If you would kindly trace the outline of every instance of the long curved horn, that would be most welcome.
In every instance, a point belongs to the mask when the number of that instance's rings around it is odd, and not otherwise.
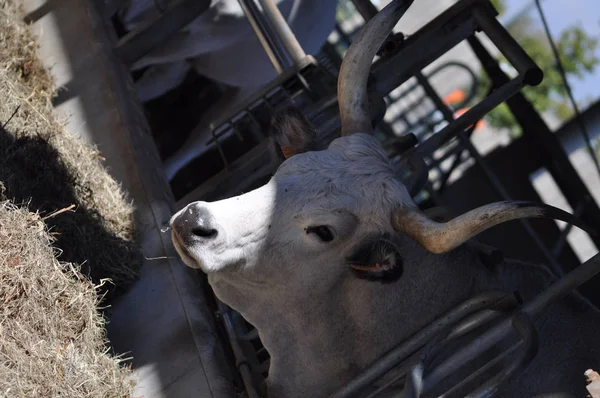
[[[350,135],[354,133],[362,133],[373,134],[367,94],[367,83],[371,65],[376,53],[401,17],[411,5],[414,0],[393,0],[370,20],[361,30],[354,40],[345,55],[340,70],[338,80],[338,98],[341,120],[341,132],[342,136]]]
[[[405,233],[416,241],[427,250],[434,253],[444,253],[452,250],[483,231],[501,223],[522,218],[541,218],[558,219],[572,224],[591,234],[596,235],[595,231],[590,228],[575,216],[555,207],[544,204],[522,201],[504,201],[481,206],[444,223],[438,223],[431,220],[416,208],[398,208],[392,215],[392,226],[399,232]]]

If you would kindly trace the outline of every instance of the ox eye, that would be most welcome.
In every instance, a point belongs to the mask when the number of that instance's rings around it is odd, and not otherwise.
[[[334,236],[333,232],[329,227],[325,226],[316,226],[314,227],[310,227],[306,229],[306,233],[309,234],[313,233],[317,235],[321,241],[325,242],[329,242],[333,240]]]

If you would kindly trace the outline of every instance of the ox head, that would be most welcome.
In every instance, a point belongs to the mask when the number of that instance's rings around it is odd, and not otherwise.
[[[503,222],[524,217],[554,217],[581,225],[569,214],[548,206],[519,202],[501,202],[477,208],[446,223],[433,222],[420,212],[405,187],[397,178],[388,157],[377,139],[373,137],[367,97],[367,83],[370,66],[376,52],[412,1],[393,1],[372,19],[356,38],[346,54],[339,74],[338,93],[343,135],[335,140],[325,150],[313,151],[314,131],[303,118],[291,111],[277,116],[276,133],[287,146],[295,145],[270,181],[262,187],[239,196],[215,202],[193,202],[173,216],[170,223],[175,246],[186,265],[204,270],[221,299],[243,313],[245,306],[252,305],[248,299],[278,288],[300,302],[305,298],[329,291],[344,278],[358,278],[382,281],[395,280],[401,276],[403,265],[411,260],[411,253],[402,251],[402,241],[413,240],[432,253],[444,253],[452,250],[485,229]]]

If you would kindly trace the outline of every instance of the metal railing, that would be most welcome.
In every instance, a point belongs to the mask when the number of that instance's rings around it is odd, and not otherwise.
[[[553,303],[562,298],[584,283],[600,273],[600,254],[598,254],[562,278],[527,303],[520,303],[518,298],[511,295],[494,292],[479,295],[459,305],[442,317],[431,323],[410,339],[393,349],[332,396],[332,398],[350,398],[360,396],[361,391],[397,366],[402,370],[383,387],[388,387],[392,382],[404,378],[408,381],[408,397],[418,397],[471,360],[475,358],[509,335],[512,329],[516,330],[521,338],[519,355],[511,362],[495,377],[480,385],[476,392],[469,396],[482,397],[497,388],[500,383],[519,370],[535,356],[536,332],[530,320],[539,316]],[[502,321],[492,326],[475,339],[459,349],[435,368],[423,379],[423,370],[436,352],[442,345],[490,322],[501,317]],[[416,363],[403,363],[411,355],[429,344],[428,356],[423,357]],[[455,392],[462,383],[452,387],[451,391]],[[469,376],[463,381],[471,381]],[[479,375],[475,371],[471,376]],[[383,392],[385,388],[375,392]]]

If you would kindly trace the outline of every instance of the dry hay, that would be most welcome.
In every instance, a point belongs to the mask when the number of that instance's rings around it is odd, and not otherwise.
[[[123,292],[139,273],[141,258],[135,241],[133,207],[126,200],[119,186],[103,168],[98,152],[68,133],[54,118],[51,101],[55,86],[48,72],[36,57],[36,42],[24,22],[16,0],[0,0],[0,397],[95,397],[129,397],[132,389],[129,369],[119,366],[119,360],[109,355],[105,338],[104,321],[98,310],[99,301],[106,293],[110,296]],[[101,283],[109,277],[114,283]]]
[[[142,258],[137,248],[134,231],[134,209],[126,199],[119,185],[104,169],[98,151],[69,133],[54,118],[51,100],[55,91],[52,78],[36,56],[36,40],[24,22],[18,0],[0,0],[0,128],[0,175],[0,180],[6,187],[5,197],[18,204],[27,203],[30,209],[43,215],[75,204],[75,211],[63,213],[44,221],[56,237],[55,245],[61,250],[60,261],[81,264],[82,272],[98,285],[105,278],[110,278],[114,284],[104,284],[103,291],[110,298],[123,292],[138,275]]]
[[[0,397],[12,398],[27,397],[111,398],[130,396],[132,384],[129,378],[130,371],[119,366],[118,361],[106,354],[103,319],[97,312],[98,295],[94,286],[74,265],[60,262],[55,257],[57,250],[51,246],[53,240],[40,216],[4,200],[0,205]]]

